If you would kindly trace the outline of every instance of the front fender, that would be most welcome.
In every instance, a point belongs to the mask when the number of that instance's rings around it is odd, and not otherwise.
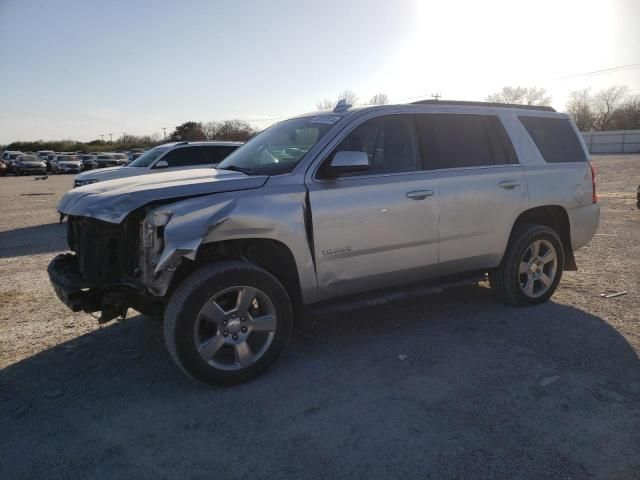
[[[194,261],[202,245],[214,242],[243,239],[267,239],[276,240],[287,246],[294,256],[304,303],[314,303],[317,298],[317,289],[315,268],[305,229],[305,200],[306,190],[303,185],[280,185],[253,190],[224,193],[194,198],[156,208],[170,215],[170,220],[164,228],[162,249],[156,260],[152,258],[144,261],[143,281],[154,295],[162,296],[166,293],[173,274],[184,257]],[[152,216],[150,211],[143,228],[147,229],[148,221]]]

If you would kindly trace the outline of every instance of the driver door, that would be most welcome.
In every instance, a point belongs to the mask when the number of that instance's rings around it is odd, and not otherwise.
[[[358,126],[345,137],[324,162],[308,186],[313,220],[313,235],[317,272],[319,300],[404,284],[435,276],[437,272],[438,254],[438,220],[437,181],[432,173],[422,170],[416,141],[414,118],[410,115],[389,115],[368,120]],[[369,170],[331,177],[324,173],[334,154],[339,151],[365,151],[369,158]]]

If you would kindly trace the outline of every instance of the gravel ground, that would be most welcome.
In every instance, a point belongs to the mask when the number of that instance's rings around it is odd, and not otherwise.
[[[592,243],[577,253],[579,272],[567,272],[551,303],[519,310],[496,302],[485,285],[447,290],[444,294],[329,317],[304,319],[281,361],[264,376],[247,384],[227,389],[208,388],[188,381],[172,363],[164,349],[160,325],[139,315],[101,327],[87,314],[73,314],[54,297],[44,270],[55,253],[65,249],[65,225],[57,225],[56,201],[71,184],[71,176],[0,178],[0,369],[0,478],[322,478],[623,479],[640,478],[640,243],[640,215],[633,196],[640,181],[640,156],[597,156],[602,224]],[[601,292],[627,290],[628,295],[603,300]]]

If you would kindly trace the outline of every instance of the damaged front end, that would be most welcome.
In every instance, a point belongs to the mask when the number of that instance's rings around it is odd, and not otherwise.
[[[154,314],[161,306],[147,296],[141,278],[141,269],[139,265],[139,246],[141,218],[135,214],[131,214],[119,225],[87,217],[69,216],[67,234],[69,247],[75,254],[62,254],[55,257],[48,267],[48,272],[52,286],[58,297],[74,312],[83,311],[90,313],[101,311],[99,322],[103,323],[120,316],[124,317],[129,306],[148,314]]]

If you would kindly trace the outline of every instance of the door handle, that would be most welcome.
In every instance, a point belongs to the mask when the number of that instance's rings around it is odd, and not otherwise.
[[[411,191],[406,193],[406,197],[415,200],[422,200],[433,195],[434,194],[433,190],[418,190],[416,191]]]
[[[507,180],[499,183],[499,187],[508,190],[516,188],[516,187],[520,186],[520,183],[514,180]]]

